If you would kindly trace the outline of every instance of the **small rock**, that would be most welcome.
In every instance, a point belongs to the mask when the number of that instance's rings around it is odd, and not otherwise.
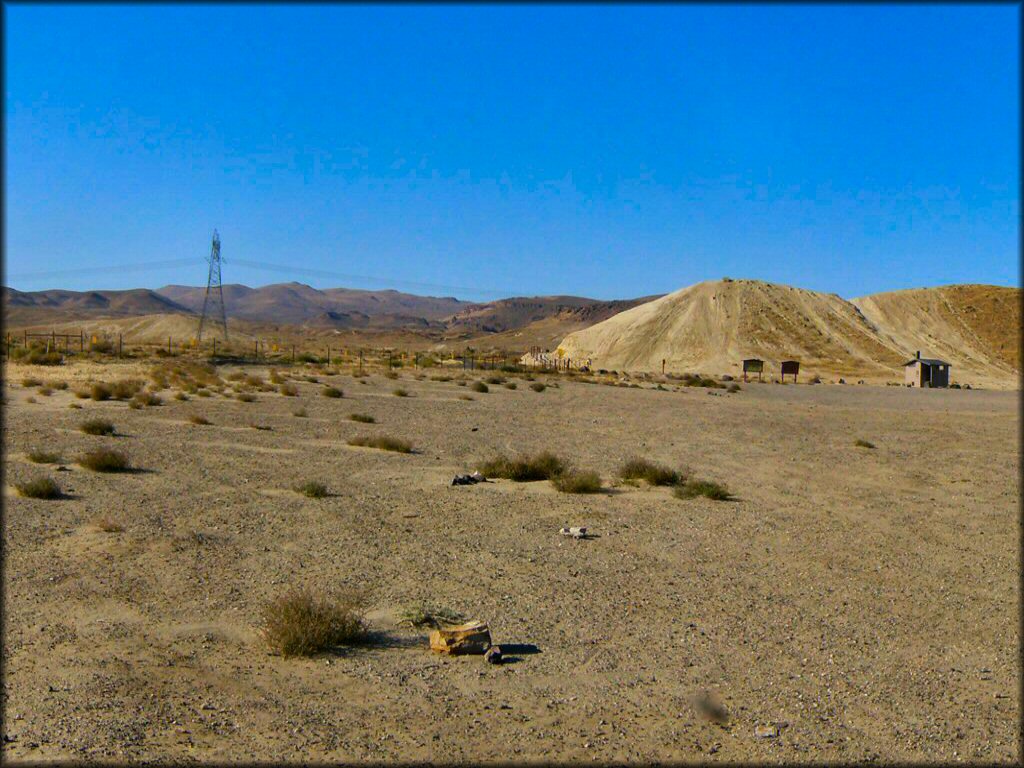
[[[762,726],[756,726],[754,734],[756,738],[773,738],[777,737],[779,732],[777,727],[774,725],[764,725]]]
[[[564,527],[560,529],[560,534],[564,536],[570,536],[576,539],[585,538],[587,533],[587,527]]]
[[[503,660],[502,652],[500,646],[492,646],[485,652],[484,657],[485,661],[491,664],[501,664]]]

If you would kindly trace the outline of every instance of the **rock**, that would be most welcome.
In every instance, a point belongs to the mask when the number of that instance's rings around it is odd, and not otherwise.
[[[501,664],[503,660],[502,653],[500,646],[492,646],[485,652],[484,657],[485,661],[492,664]]]
[[[756,738],[776,738],[779,732],[777,727],[774,725],[765,725],[761,726],[756,726],[754,734]]]
[[[459,474],[455,475],[451,483],[452,486],[463,485],[470,485],[482,482],[487,482],[486,478],[481,473],[477,471],[470,474]]]
[[[430,648],[437,652],[453,655],[472,654],[484,654],[491,647],[491,639],[487,623],[480,621],[473,621],[460,625],[435,629],[430,634]]]
[[[560,534],[564,536],[570,536],[576,539],[586,538],[587,532],[587,527],[564,527],[560,529]]]

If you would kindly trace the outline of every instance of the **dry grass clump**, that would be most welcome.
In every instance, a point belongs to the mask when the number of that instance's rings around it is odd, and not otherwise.
[[[385,377],[392,380],[395,380],[399,378],[399,374],[393,370],[389,370],[384,373]]]
[[[553,485],[559,492],[581,494],[597,493],[601,491],[601,479],[597,472],[586,470],[568,470],[558,474],[550,479]]]
[[[302,418],[306,418],[308,415],[307,411],[305,407],[300,407],[293,412],[294,417]]]
[[[271,431],[272,427],[268,425],[261,425],[253,423],[249,425],[253,429],[261,431]]]
[[[47,386],[48,386],[55,390],[67,390],[69,386],[68,382],[61,380],[54,380],[47,382]]]
[[[107,449],[98,449],[87,452],[81,456],[78,462],[80,466],[98,472],[121,472],[130,469],[130,464],[126,455],[118,451]]]
[[[115,428],[112,422],[102,419],[92,419],[82,423],[79,428],[85,434],[100,436],[113,436],[115,433]]]
[[[530,385],[530,389],[538,393],[543,392],[546,388],[546,384],[539,382],[535,382]]]
[[[676,485],[682,481],[683,477],[680,473],[665,466],[654,463],[642,458],[637,457],[628,460],[619,468],[618,475],[623,480],[644,480],[652,485],[661,486]]]
[[[59,453],[42,450],[31,450],[26,455],[27,459],[33,463],[50,464],[62,464],[62,458]]]
[[[250,403],[256,401],[256,397],[252,393],[246,392],[241,392],[237,394],[236,399],[241,402]]]
[[[361,423],[370,423],[368,424],[376,423],[375,417],[365,414],[354,413],[350,415],[350,420]]]
[[[448,375],[433,375],[429,377],[431,381],[444,382],[450,382],[452,379],[452,377]]]
[[[162,398],[151,392],[147,392],[143,391],[136,394],[133,399],[133,404],[150,407],[158,406],[163,404]]]
[[[124,527],[120,524],[108,517],[104,516],[93,521],[93,525],[101,531],[109,533],[124,532]]]
[[[293,397],[298,395],[298,390],[296,386],[289,382],[282,382],[279,386],[279,391],[281,395],[286,396]]]
[[[489,388],[485,382],[481,381],[476,381],[469,385],[470,390],[480,393],[489,393]]]
[[[567,464],[553,454],[545,451],[532,456],[524,456],[513,459],[503,455],[498,456],[478,464],[477,468],[486,478],[503,478],[519,482],[546,480],[550,479],[564,472],[567,468]]]
[[[517,388],[517,383],[515,382],[508,382],[504,384],[505,388],[511,390],[516,390]]]
[[[738,392],[742,389],[740,385],[736,383],[728,384],[727,392],[732,393]]]
[[[329,386],[324,388],[321,393],[324,397],[333,398],[343,398],[343,393],[341,389],[331,386]]]
[[[486,383],[492,385],[499,385],[505,383],[506,379],[500,376],[493,375],[485,379]]]
[[[406,389],[402,388],[397,388],[393,390],[393,395],[397,397],[409,397],[410,393]]]
[[[142,388],[144,384],[141,380],[124,379],[116,382],[110,386],[111,398],[118,400],[128,400],[135,396]]]
[[[199,415],[191,415],[189,418],[190,423],[197,425],[210,425],[213,423],[203,416]]]
[[[411,453],[413,449],[411,444],[407,441],[387,436],[357,436],[347,441],[350,446],[370,447],[382,450],[404,453]]]
[[[51,396],[54,390],[47,386],[42,386],[38,388],[37,393],[42,396],[47,397]]]
[[[732,495],[725,486],[712,481],[698,480],[688,480],[676,487],[673,493],[677,498],[684,499],[690,499],[702,496],[713,500],[724,501],[732,499]]]
[[[21,497],[40,499],[56,499],[61,497],[62,493],[55,481],[48,477],[40,477],[20,483],[16,483],[15,487]]]
[[[457,611],[440,607],[419,604],[405,607],[399,614],[397,624],[419,629],[428,627],[433,629],[460,624],[465,621],[465,616]]]
[[[110,386],[102,382],[93,383],[88,394],[95,401],[105,401],[111,398],[112,391]]]
[[[37,401],[34,397],[30,396],[25,399],[25,403],[33,404],[37,403]]]
[[[876,445],[869,441],[862,439],[857,439],[855,442],[855,446],[870,449],[875,449]]]
[[[263,609],[261,634],[272,650],[285,657],[309,656],[336,646],[356,643],[364,639],[367,633],[362,602],[357,596],[350,595],[335,597],[316,593],[309,589],[291,591],[269,602]]]
[[[310,498],[324,498],[330,495],[328,488],[322,483],[314,481],[311,481],[294,486],[295,491]]]
[[[21,383],[22,387],[27,388],[32,388],[40,386],[43,384],[43,380],[33,377],[27,377],[22,379]]]
[[[73,403],[70,403],[68,407],[71,409],[82,409],[82,407],[80,404],[72,402]]]
[[[466,401],[474,401],[472,400],[476,399],[469,395],[463,394],[458,395],[458,399]]]
[[[182,401],[188,401],[189,399],[188,395],[182,391],[177,391],[173,396],[175,400]]]

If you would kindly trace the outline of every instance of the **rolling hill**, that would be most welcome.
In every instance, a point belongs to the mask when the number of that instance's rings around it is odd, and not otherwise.
[[[663,359],[667,371],[740,374],[742,358],[764,358],[769,373],[777,373],[780,360],[800,359],[802,373],[851,379],[902,380],[902,364],[918,350],[929,356],[939,356],[952,362],[954,380],[1016,385],[1020,321],[1020,289],[983,286],[956,286],[865,297],[852,302],[830,294],[752,280],[722,280],[699,283],[624,312],[588,328],[569,334],[559,345],[565,355],[576,361],[590,360],[593,368],[660,372]]]

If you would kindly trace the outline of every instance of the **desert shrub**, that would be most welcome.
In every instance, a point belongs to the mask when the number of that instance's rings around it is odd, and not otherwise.
[[[433,381],[444,382],[448,382],[452,380],[452,377],[448,375],[434,375],[429,377]]]
[[[124,379],[116,382],[110,388],[112,398],[119,400],[128,400],[141,390],[144,382],[137,380]]]
[[[680,473],[665,466],[654,463],[642,458],[633,458],[626,461],[619,469],[618,476],[623,479],[644,480],[650,484],[660,486],[675,485],[682,481],[683,477]]]
[[[356,643],[364,639],[367,633],[367,628],[364,622],[362,600],[353,595],[337,597],[318,594],[308,589],[290,591],[268,603],[263,609],[261,634],[272,650],[285,657],[309,656],[336,646]]]
[[[22,387],[27,388],[32,388],[40,386],[43,384],[43,381],[37,378],[33,377],[27,377],[22,379],[21,383]]]
[[[323,498],[328,496],[329,492],[326,486],[322,483],[314,481],[310,481],[293,487],[296,492],[311,498]]]
[[[338,388],[332,386],[328,386],[323,389],[321,393],[324,397],[333,398],[343,398],[343,392]]]
[[[486,477],[504,478],[519,482],[547,480],[567,470],[567,464],[550,452],[542,452],[532,456],[524,456],[513,459],[503,455],[498,456],[478,464],[477,469]]]
[[[199,425],[211,425],[211,423],[206,417],[199,415],[195,414],[189,417],[190,424]]]
[[[265,425],[261,425],[253,423],[249,425],[251,428],[262,431],[271,431],[272,427]]]
[[[113,436],[115,433],[115,427],[111,422],[103,419],[92,419],[80,424],[79,430],[86,434],[100,436]]]
[[[727,390],[729,393],[733,393],[741,391],[741,387],[738,383],[733,383],[728,385]]]
[[[820,376],[816,374],[809,381],[810,384],[820,384],[821,380]]]
[[[58,464],[62,463],[62,458],[59,453],[37,449],[29,451],[26,455],[29,461],[34,463],[53,464]]]
[[[597,472],[586,470],[569,470],[556,475],[551,478],[551,482],[558,491],[566,493],[585,494],[601,492],[601,479]]]
[[[212,393],[208,390],[204,388],[199,388],[195,393],[198,397],[207,398],[212,397]]]
[[[308,414],[305,407],[300,407],[293,412],[293,417],[303,418],[307,418]]]
[[[869,441],[862,439],[857,439],[855,442],[855,446],[870,449],[875,449],[876,445]]]
[[[122,532],[125,528],[120,524],[108,517],[104,516],[93,521],[93,524],[101,531],[111,533]]]
[[[182,401],[188,401],[189,399],[188,395],[182,391],[178,391],[173,396],[175,400]]]
[[[263,379],[257,375],[249,374],[244,377],[244,383],[250,386],[256,387],[264,384]]]
[[[138,392],[133,399],[133,404],[137,404],[140,406],[146,406],[150,407],[162,405],[163,401],[159,396],[151,392]]]
[[[41,386],[37,391],[38,394],[45,397],[50,397],[53,393],[53,389],[47,386]]]
[[[445,626],[457,625],[465,621],[465,615],[450,609],[426,605],[418,604],[403,608],[399,614],[397,624],[417,628],[432,628],[436,629]]]
[[[469,387],[472,391],[480,393],[489,393],[489,388],[485,382],[481,381],[476,381],[469,385]]]
[[[296,355],[295,362],[300,363],[319,363],[320,361],[318,357],[310,353],[303,352]]]
[[[499,385],[505,383],[506,379],[504,377],[492,375],[492,376],[486,378],[486,383],[492,385]]]
[[[468,401],[473,401],[474,399],[471,395],[461,394],[457,397],[461,400]]]
[[[36,397],[30,396],[25,399],[25,403],[33,404],[37,403]]]
[[[111,399],[112,392],[111,388],[108,384],[101,382],[93,384],[90,389],[90,397],[95,401],[103,401]]]
[[[350,419],[357,422],[364,423],[376,423],[375,417],[365,414],[354,413],[350,415]]]
[[[397,397],[409,397],[410,393],[406,389],[402,388],[397,388],[393,390],[393,395]]]
[[[71,409],[82,409],[82,407],[80,404],[72,402],[73,403],[70,403],[68,407]]]
[[[387,436],[358,436],[349,440],[348,444],[352,446],[370,447],[382,450],[404,453],[412,453],[412,445],[407,441]]]
[[[538,393],[543,392],[546,388],[546,384],[539,382],[535,382],[530,385],[530,389]]]
[[[677,498],[684,499],[689,499],[701,496],[714,500],[718,500],[723,501],[731,499],[732,495],[725,486],[712,481],[698,480],[689,480],[676,487],[674,494]]]
[[[81,456],[78,462],[84,468],[99,472],[119,472],[127,470],[131,467],[127,457],[123,452],[107,449],[98,449],[87,452]]]
[[[245,392],[241,392],[235,397],[241,402],[250,403],[255,401],[256,397],[251,393]]]
[[[393,370],[389,370],[384,373],[385,377],[389,379],[394,380],[399,378],[399,374]]]
[[[284,382],[280,384],[279,389],[280,394],[291,397],[297,396],[298,392],[297,387],[293,384],[288,382]]]
[[[517,386],[516,382],[508,382],[504,384],[505,388],[509,389],[510,390],[516,390]]]
[[[62,496],[60,488],[52,478],[46,477],[41,477],[15,484],[15,487],[21,497],[39,499],[56,499]]]
[[[33,365],[50,366],[62,365],[64,359],[62,354],[58,352],[47,352],[41,348],[33,348],[26,350],[23,348],[17,348],[11,351],[12,358],[21,362]]]
[[[229,381],[241,381],[245,378],[245,374],[240,371],[235,371],[227,374],[225,378]]]

